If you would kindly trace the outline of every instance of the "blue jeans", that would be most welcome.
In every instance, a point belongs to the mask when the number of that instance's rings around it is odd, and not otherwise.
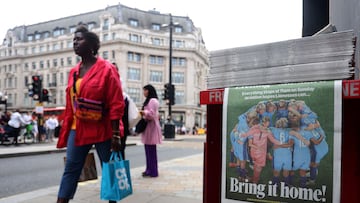
[[[80,146],[75,146],[75,141],[76,131],[72,129],[69,134],[68,143],[67,141],[66,162],[64,172],[62,177],[58,195],[59,198],[73,199],[75,193],[77,188],[78,182],[86,157],[88,153],[92,147],[92,144]],[[111,154],[111,139],[104,142],[95,143],[95,147],[98,155],[101,162],[108,162],[110,158]]]

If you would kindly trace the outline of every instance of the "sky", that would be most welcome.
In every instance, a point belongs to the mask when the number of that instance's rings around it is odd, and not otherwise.
[[[147,11],[155,9],[161,13],[166,14],[170,13],[174,16],[188,16],[192,20],[196,27],[201,28],[204,41],[206,46],[209,51],[254,45],[287,40],[301,38],[302,24],[302,0],[213,0],[209,1],[191,0],[90,0],[63,0],[59,1],[41,0],[7,0],[2,2],[0,13],[0,37],[4,38],[7,30],[22,25],[29,25],[96,10],[105,8],[120,3],[129,7]]]

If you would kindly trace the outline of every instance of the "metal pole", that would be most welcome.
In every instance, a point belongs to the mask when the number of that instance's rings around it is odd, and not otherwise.
[[[164,135],[166,139],[171,138],[169,139],[174,139],[175,137],[175,126],[172,120],[172,116],[171,103],[169,99],[168,108],[168,122],[165,124]],[[172,39],[173,23],[172,16],[170,13],[169,17],[170,15],[169,33],[170,37],[169,35],[169,87],[173,86],[172,85]]]
[[[42,114],[38,113],[37,115],[37,119],[38,135],[38,141],[39,143],[43,140],[41,138],[43,130],[43,126],[44,122]],[[40,75],[39,80],[40,80],[39,89],[40,89],[39,96],[39,103],[42,107],[43,98],[42,93],[43,95],[42,91],[43,87],[42,86],[42,78]]]
[[[170,20],[169,29],[170,29],[169,36],[170,34],[169,39],[169,85],[171,88],[172,82],[172,39],[173,23],[172,16],[170,13],[169,17],[170,15]],[[169,116],[169,120],[172,120],[172,115],[171,102],[169,102],[168,105]]]

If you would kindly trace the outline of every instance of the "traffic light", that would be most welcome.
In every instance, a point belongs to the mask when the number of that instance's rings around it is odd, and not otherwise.
[[[163,98],[161,99],[166,100],[170,99],[169,98],[169,84],[168,83],[164,85],[164,93],[162,94]]]
[[[49,91],[46,89],[42,89],[42,101],[49,102],[50,102],[49,99]]]
[[[28,93],[32,93],[32,96],[34,100],[40,100],[42,87],[42,80],[41,76],[37,75],[33,76],[32,77],[32,88],[30,92]],[[30,97],[30,94],[29,95]]]
[[[168,92],[168,97],[170,104],[170,105],[174,105],[175,103],[175,86],[172,84],[167,87],[169,87]]]
[[[176,104],[175,103],[175,86],[172,84],[167,83],[167,84],[164,85],[164,87],[163,100],[167,100],[166,103],[172,105]]]

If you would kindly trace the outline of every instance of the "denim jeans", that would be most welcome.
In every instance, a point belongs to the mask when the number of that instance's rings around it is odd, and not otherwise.
[[[69,134],[67,145],[66,158],[66,162],[64,172],[62,177],[58,195],[59,198],[73,199],[75,193],[77,188],[78,182],[86,157],[88,153],[92,147],[92,144],[80,146],[75,146],[75,141],[76,131],[72,129]],[[108,162],[110,158],[111,154],[111,139],[104,142],[95,143],[95,147],[98,155],[101,162]]]

